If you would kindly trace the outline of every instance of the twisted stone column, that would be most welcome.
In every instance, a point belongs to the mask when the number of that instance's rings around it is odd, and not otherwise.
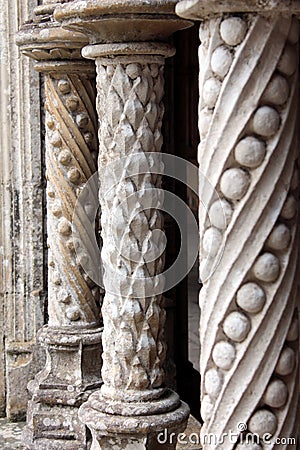
[[[83,56],[96,60],[98,93],[97,104],[99,119],[99,150],[100,200],[102,216],[103,257],[105,294],[102,312],[104,325],[103,338],[103,385],[100,391],[93,394],[80,410],[79,417],[91,430],[93,437],[92,449],[133,448],[154,450],[160,447],[158,433],[173,433],[172,443],[166,440],[162,448],[175,448],[176,440],[174,436],[185,428],[189,412],[187,405],[181,402],[178,395],[164,387],[164,375],[162,367],[165,355],[165,347],[163,337],[164,313],[161,304],[164,241],[162,237],[162,217],[159,211],[163,201],[159,175],[161,163],[159,154],[162,144],[161,126],[164,108],[162,103],[164,58],[171,56],[175,53],[169,44],[152,41],[157,38],[164,38],[183,26],[173,13],[172,2],[154,2],[150,6],[136,2],[127,2],[121,5],[109,1],[104,5],[100,2],[77,2],[56,9],[55,17],[71,29],[87,31],[93,44],[83,49]]]
[[[93,229],[95,218],[91,212],[90,204],[97,204],[96,195],[79,204],[76,212],[78,216],[74,222],[75,207],[86,183],[95,172],[98,152],[97,143],[97,121],[95,107],[95,71],[93,66],[81,58],[80,51],[85,42],[83,35],[62,30],[59,24],[51,19],[54,6],[44,5],[35,9],[35,22],[24,25],[18,35],[18,43],[24,53],[38,61],[35,68],[45,75],[46,172],[47,191],[48,273],[48,304],[49,324],[39,332],[39,340],[46,349],[47,357],[46,366],[28,386],[33,398],[29,403],[25,442],[29,449],[86,449],[87,437],[86,429],[77,418],[78,408],[93,390],[100,385],[101,353],[101,333],[99,307],[100,295],[99,287],[91,280],[97,278],[93,272],[98,263],[97,252],[90,234]]]
[[[201,142],[199,148],[199,163],[204,179],[208,180],[215,192],[208,188],[207,181],[200,183],[200,209],[201,257],[200,269],[203,286],[200,295],[201,319],[200,325],[202,386],[201,411],[204,422],[202,437],[204,449],[249,449],[282,448],[296,449],[298,426],[297,412],[299,379],[298,372],[298,297],[297,293],[298,225],[298,142],[297,138],[298,104],[298,56],[299,22],[291,16],[300,10],[299,2],[290,2],[289,8],[282,2],[243,2],[227,1],[220,4],[216,2],[182,1],[176,11],[184,17],[201,19],[199,127]],[[232,431],[238,439],[237,447],[229,436]]]

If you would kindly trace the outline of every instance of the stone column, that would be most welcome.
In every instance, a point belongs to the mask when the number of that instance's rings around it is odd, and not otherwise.
[[[176,10],[181,17],[201,19],[199,129],[200,133],[199,160],[201,171],[200,195],[201,275],[203,286],[200,295],[201,319],[200,325],[202,390],[201,411],[204,422],[202,436],[204,449],[246,449],[277,448],[275,439],[280,439],[278,448],[296,449],[296,440],[288,444],[286,438],[297,438],[298,426],[297,412],[298,396],[298,298],[297,291],[298,227],[298,138],[298,54],[299,22],[293,15],[300,12],[299,1],[284,2],[224,1],[181,1]],[[239,443],[236,448],[229,436],[230,432],[237,434]],[[217,443],[210,443],[207,434],[215,436]]]
[[[165,347],[163,335],[164,311],[161,304],[162,296],[159,287],[163,281],[160,275],[163,270],[163,239],[158,231],[163,227],[161,214],[158,210],[163,203],[160,189],[161,177],[156,171],[161,165],[159,154],[162,143],[161,128],[164,108],[162,103],[164,58],[174,55],[174,50],[169,44],[161,42],[173,32],[187,25],[174,15],[174,2],[154,2],[150,5],[134,1],[120,3],[100,2],[77,2],[59,7],[55,10],[55,17],[71,29],[86,31],[92,44],[83,49],[83,56],[96,60],[98,93],[97,104],[99,119],[99,149],[100,201],[102,216],[103,259],[105,296],[102,310],[104,326],[103,337],[103,386],[80,408],[79,417],[91,430],[93,437],[92,449],[141,449],[175,448],[176,434],[185,428],[189,412],[188,406],[181,402],[177,394],[164,387],[163,363],[165,355]],[[160,445],[158,438],[159,433],[164,444]],[[169,441],[165,434],[173,433]]]
[[[27,447],[33,449],[66,449],[73,450],[86,448],[87,440],[86,427],[77,420],[78,408],[94,389],[100,386],[101,352],[101,333],[99,307],[99,288],[89,277],[82,267],[93,269],[97,263],[97,251],[86,238],[94,218],[90,214],[90,201],[81,205],[80,221],[73,222],[73,217],[76,203],[86,183],[95,172],[98,151],[97,136],[97,121],[95,107],[95,72],[93,64],[81,58],[80,49],[86,42],[83,35],[62,30],[52,17],[53,5],[44,5],[35,9],[35,21],[24,25],[18,34],[18,44],[24,53],[38,61],[35,68],[45,75],[46,172],[47,184],[48,279],[48,304],[49,324],[39,332],[39,341],[45,347],[47,356],[46,366],[28,386],[33,399],[29,402],[25,440]],[[92,201],[97,204],[97,195]]]

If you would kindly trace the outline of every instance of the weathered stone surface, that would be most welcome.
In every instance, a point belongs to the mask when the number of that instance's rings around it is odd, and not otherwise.
[[[25,417],[29,397],[27,387],[28,383],[35,375],[45,361],[45,351],[36,343],[29,342],[24,344],[8,344],[6,350],[8,356],[7,359],[7,378],[9,378],[7,385],[8,390],[7,393],[10,399],[8,406],[9,406],[8,413],[10,420],[19,420]]]
[[[0,297],[0,414],[6,413],[11,419],[24,416],[28,399],[26,387],[28,381],[40,367],[43,359],[39,353],[35,354],[35,333],[44,323],[45,279],[45,253],[43,247],[44,234],[43,225],[43,160],[41,152],[40,113],[40,86],[38,74],[34,72],[32,61],[21,59],[13,37],[17,30],[18,22],[27,19],[28,9],[34,8],[38,1],[30,0],[8,4],[5,0],[1,1],[0,34],[1,42],[0,63],[1,67],[0,78],[1,99],[0,110],[1,125],[0,138]]]
[[[24,429],[23,434],[23,439],[26,448],[38,450],[56,450],[60,449],[73,450],[77,450],[86,449],[86,443],[88,439],[86,427],[78,420],[78,408],[65,405],[48,405],[30,400],[28,407],[27,425]]]
[[[0,439],[1,449],[6,450],[24,449],[21,439],[22,431],[24,427],[24,422],[15,423],[6,421],[8,419],[0,419]]]
[[[219,16],[203,21],[200,27],[200,81],[199,126],[201,142],[199,148],[199,165],[220,198],[213,198],[212,191],[200,185],[201,276],[204,284],[200,294],[201,316],[200,324],[202,392],[202,416],[204,420],[202,435],[211,434],[219,439],[231,430],[241,432],[248,428],[249,433],[263,435],[268,432],[275,438],[297,437],[298,429],[297,411],[298,399],[298,334],[291,331],[298,327],[297,265],[298,255],[298,185],[297,180],[298,58],[299,22],[290,15],[299,10],[299,2],[289,2],[289,16],[282,17],[278,12],[287,6],[282,2],[229,2],[187,2],[179,4],[177,11],[185,17],[205,17],[211,13],[219,12]],[[215,230],[221,233],[218,250],[205,244],[207,233]],[[268,17],[254,13],[249,15],[230,15],[222,13],[273,9],[277,5],[276,13]],[[225,439],[221,449],[235,449],[230,439]],[[221,448],[204,443],[203,449]],[[282,85],[279,93],[273,83]]]

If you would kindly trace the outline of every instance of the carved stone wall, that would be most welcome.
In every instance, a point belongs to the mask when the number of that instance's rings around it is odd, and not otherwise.
[[[45,284],[43,238],[43,189],[40,121],[40,88],[39,75],[34,71],[32,62],[27,59],[19,57],[19,50],[16,46],[14,37],[17,31],[19,23],[27,19],[38,2],[34,0],[20,0],[12,2],[1,0],[0,32],[1,40],[0,65],[0,88],[1,92],[0,115],[1,119],[0,136],[0,302],[0,412],[14,418],[25,414],[28,397],[26,386],[28,382],[38,370],[42,361],[40,356],[36,360],[34,351],[36,331],[44,324]]]

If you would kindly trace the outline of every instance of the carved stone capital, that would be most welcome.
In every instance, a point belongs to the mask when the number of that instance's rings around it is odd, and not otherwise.
[[[137,41],[159,41],[167,39],[171,34],[180,29],[190,26],[190,22],[178,18],[175,13],[176,0],[157,0],[149,2],[136,0],[118,1],[108,0],[95,2],[90,0],[85,2],[77,1],[63,5],[60,5],[55,9],[54,16],[56,20],[63,22],[64,27],[85,33],[89,38],[91,43],[109,43]]]
[[[72,61],[81,60],[81,48],[89,42],[82,33],[71,32],[62,28],[59,23],[48,19],[45,21],[32,21],[23,25],[17,35],[16,41],[23,54],[38,61],[53,61],[68,60]]]

